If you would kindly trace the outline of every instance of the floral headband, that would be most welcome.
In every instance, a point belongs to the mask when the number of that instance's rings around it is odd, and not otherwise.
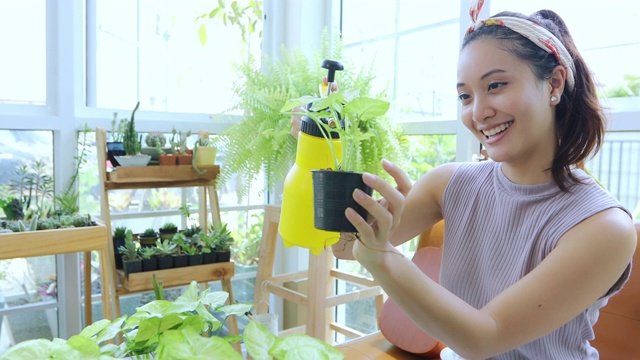
[[[553,34],[543,27],[535,23],[528,20],[516,17],[503,16],[490,18],[485,20],[478,20],[478,17],[484,4],[484,0],[471,0],[470,14],[472,23],[468,30],[466,36],[484,26],[492,26],[494,25],[506,27],[530,40],[540,48],[555,56],[561,65],[568,71],[567,82],[568,90],[572,91],[575,86],[575,79],[574,74],[576,72],[572,57],[564,45]]]

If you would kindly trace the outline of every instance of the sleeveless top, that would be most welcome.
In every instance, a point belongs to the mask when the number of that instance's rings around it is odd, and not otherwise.
[[[621,204],[582,170],[572,171],[584,184],[570,184],[568,193],[562,192],[554,182],[536,185],[522,185],[513,183],[503,174],[500,162],[486,161],[478,163],[463,163],[453,174],[444,192],[442,210],[445,221],[445,230],[440,281],[441,285],[479,310],[501,292],[531,271],[552,251],[563,234],[588,217],[610,208],[620,208],[629,213]],[[608,299],[620,289],[629,276],[630,264],[621,277],[606,294],[575,318],[561,327],[541,338],[505,353],[491,358],[503,360],[530,359],[599,359],[598,351],[588,343],[594,339],[593,326],[597,320],[600,308],[607,304]]]

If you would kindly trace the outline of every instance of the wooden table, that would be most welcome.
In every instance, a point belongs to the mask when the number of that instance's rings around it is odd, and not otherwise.
[[[111,304],[109,296],[110,278],[107,274],[107,261],[108,247],[112,245],[105,224],[100,224],[96,226],[73,228],[68,228],[15,233],[0,233],[0,260],[19,258],[53,255],[82,252],[84,253],[84,285],[85,321],[87,325],[92,324],[91,255],[91,251],[98,251],[100,258],[100,273],[102,284],[102,309],[104,318],[110,318],[111,310]]]

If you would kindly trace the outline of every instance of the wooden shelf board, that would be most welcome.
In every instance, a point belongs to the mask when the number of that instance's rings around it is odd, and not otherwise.
[[[162,270],[142,272],[129,274],[129,279],[126,278],[123,270],[117,270],[119,280],[122,285],[117,288],[120,295],[132,292],[153,291],[153,285],[152,280],[155,273],[157,281],[162,281],[164,289],[165,288],[187,285],[192,281],[200,283],[232,278],[234,274],[234,262],[224,262],[211,264],[191,266]]]
[[[66,228],[14,233],[0,233],[0,259],[7,259],[39,256],[80,252],[86,252],[98,249],[104,249],[106,245],[105,241],[107,234],[106,228],[103,224],[99,224],[94,226],[75,228]]]
[[[158,166],[154,165],[146,166],[117,167],[114,171],[107,173],[107,179],[105,186],[108,190],[117,189],[150,188],[167,187],[176,187],[203,186],[214,185],[216,178],[220,170],[219,164],[200,168],[205,172],[199,175],[191,165]]]

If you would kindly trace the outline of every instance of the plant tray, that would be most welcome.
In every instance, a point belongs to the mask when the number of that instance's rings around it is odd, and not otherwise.
[[[202,174],[198,174],[191,165],[174,165],[172,166],[136,166],[118,167],[113,171],[107,174],[108,181],[119,183],[136,182],[144,181],[148,182],[159,181],[157,182],[168,181],[182,181],[198,179],[207,180],[214,180],[219,172],[219,166],[215,165],[206,167],[201,167],[201,170],[206,171]]]
[[[125,292],[132,292],[149,291],[153,290],[153,274],[155,274],[157,281],[162,283],[165,288],[187,285],[192,281],[202,283],[232,278],[234,275],[234,262],[226,262],[224,263],[219,263],[191,266],[162,270],[143,272],[129,274],[128,280],[122,270],[117,271],[119,281]],[[119,287],[118,291],[121,291]]]

